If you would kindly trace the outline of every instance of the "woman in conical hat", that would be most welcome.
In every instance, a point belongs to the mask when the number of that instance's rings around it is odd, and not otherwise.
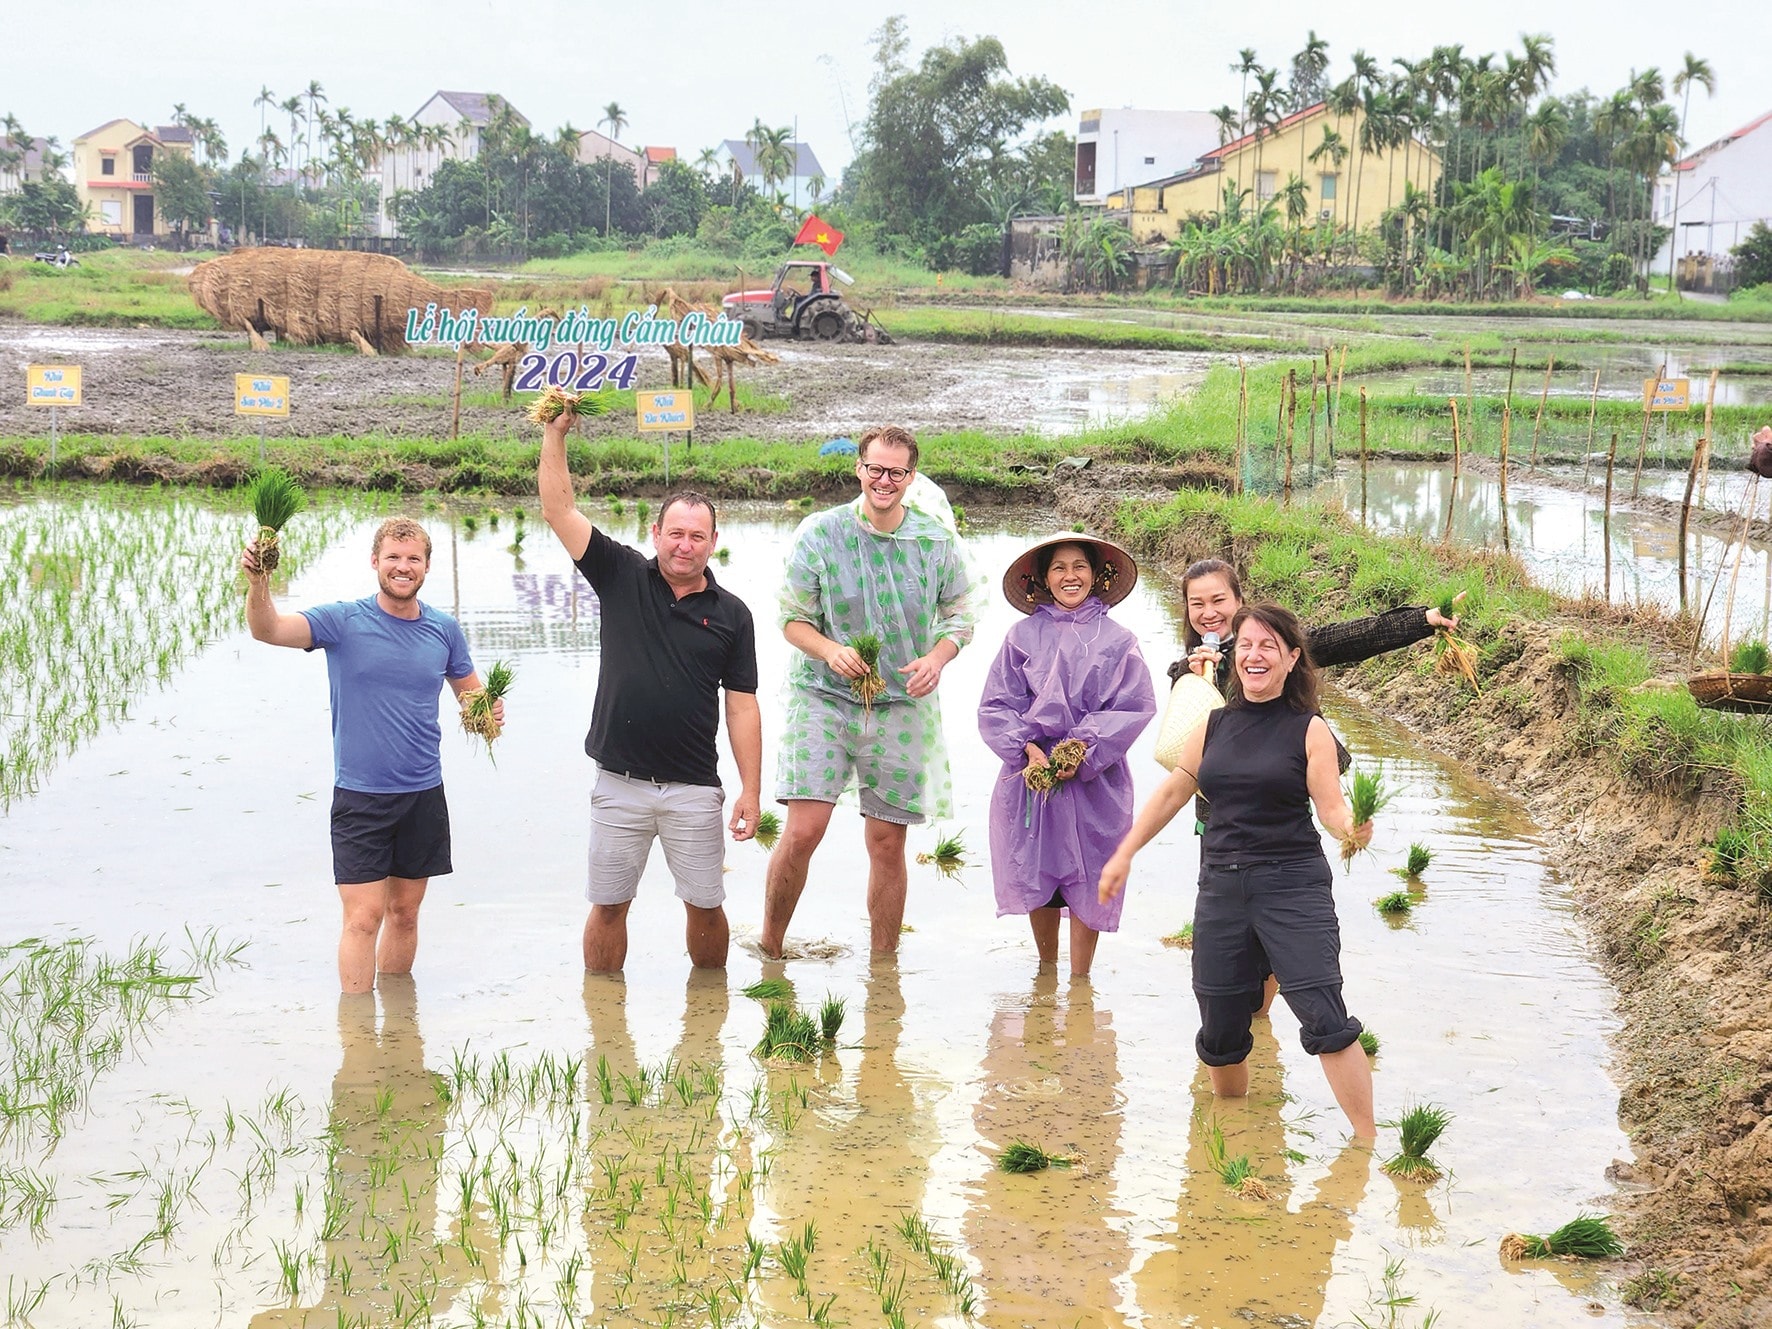
[[[1124,599],[1138,579],[1137,564],[1125,549],[1100,537],[1066,532],[1037,542],[1015,559],[1003,576],[1004,595],[1026,617],[1011,628],[987,678],[979,709],[979,732],[1003,763],[991,800],[989,837],[998,913],[1028,915],[1042,967],[1056,965],[1061,916],[1069,910],[1071,974],[1088,975],[1100,932],[1118,930],[1121,901],[1100,902],[1096,888],[1102,866],[1131,825],[1135,802],[1127,752],[1156,712],[1152,681],[1133,633],[1110,618],[1109,607]]]

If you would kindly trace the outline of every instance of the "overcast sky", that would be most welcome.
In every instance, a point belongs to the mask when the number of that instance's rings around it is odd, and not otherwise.
[[[9,29],[0,49],[0,112],[12,112],[33,134],[58,136],[62,144],[114,117],[167,124],[175,102],[222,125],[234,160],[260,133],[255,98],[265,85],[282,99],[319,80],[329,104],[363,117],[411,116],[436,89],[498,92],[542,130],[594,128],[612,99],[628,114],[623,142],[674,146],[685,156],[742,134],[753,121],[798,127],[835,184],[865,112],[873,32],[887,13],[906,15],[911,56],[950,38],[995,34],[1004,44],[1014,75],[1044,75],[1068,91],[1074,110],[1104,105],[1203,110],[1238,100],[1239,78],[1228,70],[1239,48],[1253,45],[1263,63],[1285,67],[1311,27],[1330,43],[1333,79],[1343,77],[1356,47],[1381,60],[1421,57],[1438,43],[1462,43],[1467,53],[1516,48],[1522,30],[1552,35],[1559,67],[1554,90],[1610,92],[1643,66],[1658,65],[1670,76],[1688,48],[1712,63],[1719,85],[1714,100],[1694,92],[1686,138],[1700,146],[1772,109],[1772,23],[1765,0],[1714,0],[1700,7],[1702,23],[1680,31],[1684,6],[1643,0],[1568,0],[1450,6],[1413,0],[1364,0],[1344,7],[1294,0],[1202,4],[1194,0],[891,0],[883,7],[777,0],[573,3],[562,0],[357,0],[259,0],[248,6],[147,7],[97,0],[62,0]]]

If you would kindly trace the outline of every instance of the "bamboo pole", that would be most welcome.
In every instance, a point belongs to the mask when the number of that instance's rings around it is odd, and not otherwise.
[[[1746,549],[1754,510],[1757,504],[1757,491],[1760,478],[1757,472],[1750,475],[1747,495],[1743,507],[1743,522],[1726,599],[1724,622],[1722,628],[1721,643],[1722,665],[1727,670],[1730,665],[1730,642],[1733,623],[1733,607],[1741,565]]]
[[[1518,349],[1516,345],[1510,352],[1509,373],[1504,408],[1511,411],[1518,357]]]
[[[1290,505],[1293,482],[1295,425],[1297,399],[1296,370],[1289,368],[1286,383],[1285,465],[1283,487],[1283,504]]]
[[[453,405],[451,439],[459,439],[459,431],[461,404],[463,362],[465,354],[465,342],[459,346],[454,372]]]
[[[1511,408],[1504,404],[1502,421],[1499,459],[1500,465],[1500,503],[1501,529],[1504,551],[1511,552],[1511,543],[1508,510],[1508,465],[1511,419]]]
[[[1452,416],[1453,450],[1453,468],[1448,493],[1446,518],[1442,539],[1442,544],[1449,544],[1452,536],[1455,500],[1461,462],[1461,436],[1457,397],[1448,398]]]
[[[1636,463],[1632,494],[1633,501],[1638,497],[1651,416],[1650,406],[1653,395],[1652,390],[1644,394],[1642,429]],[[1656,380],[1657,386],[1666,371],[1666,365],[1664,361],[1657,371]],[[1682,600],[1684,596],[1684,589],[1682,585]]]
[[[1702,509],[1705,505],[1705,497],[1707,488],[1710,451],[1709,441],[1711,437],[1713,417],[1715,392],[1720,371],[1713,368],[1710,372],[1706,401],[1703,436],[1706,441],[1705,454],[1699,481],[1698,498],[1698,506]]]
[[[1688,611],[1688,588],[1687,584],[1689,520],[1698,473],[1708,442],[1706,437],[1702,436],[1695,444],[1683,500],[1678,529],[1679,548],[1678,553],[1678,572],[1680,583],[1680,611],[1684,616]]]
[[[1583,479],[1585,484],[1588,473],[1588,458],[1592,455],[1597,416],[1597,400],[1600,383],[1601,372],[1596,369],[1590,404],[1590,420],[1587,441],[1583,456]]]
[[[1243,357],[1239,356],[1239,395],[1234,450],[1234,466],[1232,482],[1232,492],[1233,496],[1242,494],[1242,473],[1245,438],[1245,414],[1247,402],[1247,380],[1246,363]]]
[[[1367,522],[1368,496],[1368,471],[1367,390],[1363,383],[1360,388],[1360,406],[1359,413],[1360,435],[1361,485],[1361,519],[1363,527]]]
[[[1474,447],[1477,435],[1475,422],[1472,381],[1472,361],[1470,344],[1467,342],[1464,348],[1465,390],[1465,426]]]
[[[1543,420],[1548,401],[1548,394],[1556,357],[1552,355],[1547,358],[1547,363],[1541,395],[1541,399],[1535,421],[1532,451],[1529,465],[1534,469],[1537,465],[1540,437]]]
[[[1339,359],[1335,381],[1333,410],[1330,415],[1328,446],[1331,462],[1335,455],[1335,432],[1339,423],[1341,394],[1343,385],[1348,347],[1344,344]]]
[[[1605,576],[1605,599],[1610,604],[1611,572],[1611,554],[1610,531],[1614,480],[1614,467],[1619,434],[1614,430],[1611,435],[1611,440],[1607,456],[1604,497],[1603,536]]]
[[[1311,374],[1311,390],[1309,424],[1308,429],[1309,469],[1312,485],[1316,480],[1316,451],[1318,383],[1316,367],[1313,359]]]

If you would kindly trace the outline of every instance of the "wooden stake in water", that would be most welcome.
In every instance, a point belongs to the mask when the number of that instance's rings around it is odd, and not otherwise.
[[[1465,409],[1465,424],[1474,447],[1476,436],[1472,382],[1472,362],[1470,345],[1467,341],[1464,352],[1466,398]]]
[[[1310,483],[1315,483],[1315,458],[1316,444],[1318,384],[1316,366],[1312,360],[1309,428],[1309,461]]]
[[[1510,353],[1509,373],[1504,408],[1511,411],[1511,407],[1517,366],[1518,350],[1516,345]]]
[[[1453,468],[1448,493],[1446,518],[1441,542],[1449,544],[1452,536],[1455,502],[1461,463],[1461,434],[1457,398],[1453,397],[1448,400],[1452,418],[1453,452]]]
[[[1242,483],[1247,401],[1247,372],[1245,359],[1239,355],[1239,383],[1238,410],[1235,437],[1232,495],[1242,494]]]
[[[1597,402],[1601,373],[1596,369],[1590,404],[1590,420],[1587,441],[1583,456],[1583,478],[1585,483],[1588,472],[1588,459],[1593,451],[1595,429],[1597,421]]]
[[[1698,506],[1702,509],[1705,505],[1705,498],[1708,481],[1709,459],[1715,393],[1720,370],[1713,368],[1710,372],[1706,401],[1704,424],[1705,454],[1699,479],[1698,498]]]
[[[1701,436],[1694,447],[1687,480],[1678,528],[1678,571],[1680,596],[1679,605],[1682,616],[1688,612],[1688,542],[1689,520],[1698,473],[1708,446],[1708,437]]]
[[[1511,418],[1511,407],[1504,404],[1499,457],[1501,531],[1504,551],[1511,552],[1511,546],[1508,511],[1508,466]]]
[[[1283,487],[1283,503],[1289,505],[1292,491],[1294,459],[1294,440],[1297,398],[1295,369],[1289,369],[1286,382],[1285,464]]]
[[[1633,501],[1639,496],[1641,475],[1645,457],[1647,440],[1650,425],[1653,390],[1644,394],[1642,429],[1636,463],[1632,494]],[[1664,361],[1657,370],[1656,382],[1658,385],[1666,370],[1666,365]],[[1682,584],[1682,600],[1685,592]]]
[[[1361,521],[1364,526],[1367,521],[1368,461],[1368,414],[1367,391],[1365,385],[1361,385],[1359,419],[1360,431],[1361,491]]]
[[[49,411],[51,428],[49,468],[49,474],[53,477],[57,464],[57,458],[59,437],[58,420],[58,409],[52,405]]]
[[[1605,599],[1610,603],[1611,565],[1610,525],[1614,480],[1614,469],[1618,440],[1618,432],[1613,430],[1607,457],[1604,495],[1603,538],[1605,577]]]
[[[1555,361],[1553,355],[1548,357],[1540,403],[1535,421],[1532,449],[1529,465],[1535,469],[1537,463],[1541,428],[1548,400],[1548,394]]]
[[[465,354],[465,343],[459,345],[454,374],[453,407],[451,439],[459,439],[460,412],[461,408],[463,362]]]
[[[1335,381],[1333,408],[1329,415],[1328,451],[1332,462],[1335,455],[1335,431],[1339,421],[1341,392],[1345,374],[1345,366],[1348,348],[1344,343],[1339,359]]]

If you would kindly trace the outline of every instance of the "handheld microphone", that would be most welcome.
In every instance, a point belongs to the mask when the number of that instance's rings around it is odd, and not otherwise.
[[[1221,648],[1221,636],[1217,631],[1203,633],[1201,646],[1217,651]]]

